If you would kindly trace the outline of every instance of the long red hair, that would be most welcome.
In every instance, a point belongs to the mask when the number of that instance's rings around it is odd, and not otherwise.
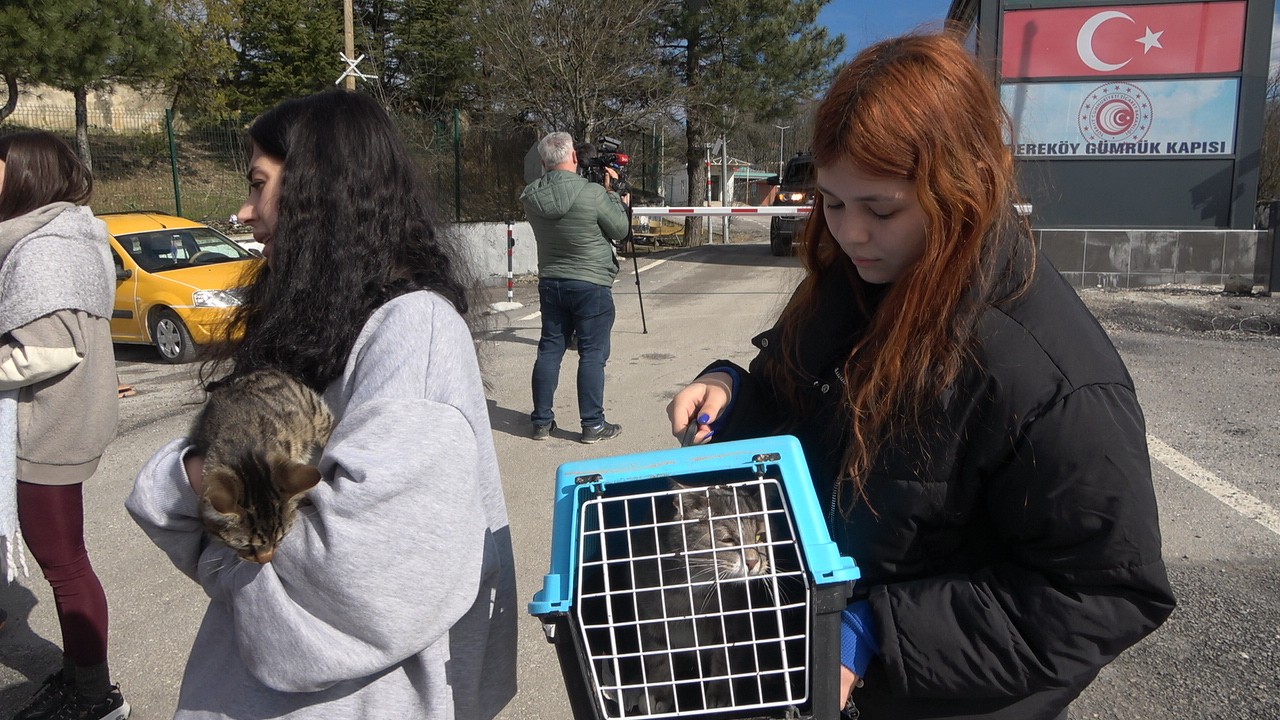
[[[1005,141],[1008,119],[993,85],[954,33],[910,35],[880,42],[864,50],[842,70],[815,113],[813,155],[818,168],[847,159],[869,175],[911,180],[927,219],[924,255],[888,288],[865,333],[844,362],[844,402],[850,419],[843,468],[852,484],[853,497],[863,496],[866,477],[886,439],[905,432],[922,432],[921,418],[956,381],[969,361],[977,321],[984,307],[1026,286],[1034,253],[1028,230],[1012,210],[1016,191],[1012,155]],[[818,289],[832,272],[847,277],[851,302],[867,308],[867,287],[827,229],[820,193],[807,223],[802,259],[809,273],[781,315],[783,362],[769,369],[782,400],[794,412],[804,412],[798,358],[801,327],[824,320],[818,316]]]

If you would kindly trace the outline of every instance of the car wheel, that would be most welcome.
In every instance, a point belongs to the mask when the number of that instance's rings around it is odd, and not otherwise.
[[[775,256],[786,256],[791,254],[791,249],[790,242],[783,239],[779,233],[775,231],[771,231],[770,236],[770,244],[771,254]]]
[[[195,357],[196,347],[189,332],[179,317],[172,310],[162,309],[154,314],[151,326],[151,335],[153,343],[164,361],[170,363],[189,363]]]

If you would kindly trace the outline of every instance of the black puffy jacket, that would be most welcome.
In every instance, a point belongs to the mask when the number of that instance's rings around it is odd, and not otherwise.
[[[804,334],[802,360],[818,410],[786,430],[801,439],[835,541],[861,567],[855,597],[870,598],[882,651],[852,696],[864,719],[971,718],[1031,720],[1056,717],[1112,659],[1158,627],[1175,606],[1164,564],[1142,414],[1130,375],[1101,326],[1043,256],[1028,290],[1010,302],[988,307],[979,322],[976,360],[945,399],[937,419],[918,437],[894,438],[880,454],[866,485],[867,500],[846,513],[836,511],[833,483],[842,453],[847,412],[842,409],[839,369],[865,326],[847,279],[836,272],[822,292],[822,320]],[[753,339],[760,352],[747,371],[737,367],[742,379],[717,441],[773,434],[783,427],[760,364],[778,349],[778,327]]]

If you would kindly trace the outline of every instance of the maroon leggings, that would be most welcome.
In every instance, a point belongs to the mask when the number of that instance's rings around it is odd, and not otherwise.
[[[18,481],[18,507],[21,530],[27,545],[52,588],[63,639],[63,653],[74,665],[83,667],[105,663],[107,655],[108,608],[103,588],[90,563],[84,543],[82,484],[47,486]]]

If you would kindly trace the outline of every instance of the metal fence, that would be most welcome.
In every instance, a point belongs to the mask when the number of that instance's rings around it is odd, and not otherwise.
[[[165,113],[115,109],[106,117],[91,117],[88,132],[95,182],[93,209],[98,212],[150,210],[179,215],[225,229],[246,196],[246,136],[244,120],[191,120]],[[457,111],[452,118],[437,120],[400,114],[395,118],[433,193],[441,220],[463,222],[519,220],[524,216],[517,197],[524,186],[524,157],[539,136],[532,127],[469,119]],[[637,189],[655,194],[662,176],[661,143],[649,132],[622,136],[624,151],[632,155],[631,180]],[[20,107],[0,125],[0,135],[28,129],[50,130],[74,145],[74,112],[72,108]]]

